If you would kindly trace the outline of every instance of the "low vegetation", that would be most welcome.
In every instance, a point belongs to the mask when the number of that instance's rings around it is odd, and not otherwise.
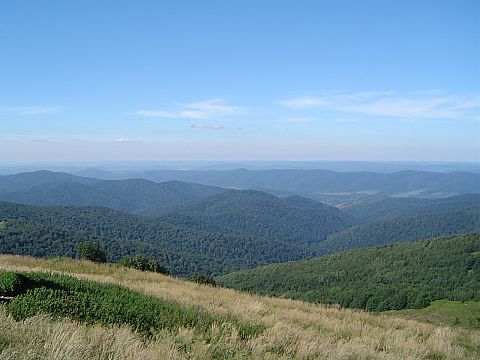
[[[123,325],[107,326],[79,324],[64,318],[54,318],[39,314],[18,323],[8,313],[8,305],[0,305],[0,343],[1,357],[6,359],[29,358],[56,359],[60,358],[79,359],[117,358],[122,359],[304,359],[368,359],[477,359],[480,355],[480,333],[476,330],[426,324],[391,316],[375,315],[360,311],[283,299],[264,297],[218,287],[206,286],[151,272],[143,272],[112,264],[104,264],[66,259],[47,260],[16,256],[0,255],[0,268],[10,272],[57,272],[67,274],[79,279],[119,285],[149,296],[187,309],[193,308],[216,319],[228,319],[221,323],[215,322],[204,330],[199,331],[189,325],[159,329],[155,336],[144,339],[142,335]],[[237,322],[246,324],[263,326],[261,333],[242,339],[235,324]]]

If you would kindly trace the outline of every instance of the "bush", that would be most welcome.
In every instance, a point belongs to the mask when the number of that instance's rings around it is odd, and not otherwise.
[[[204,284],[208,285],[215,286],[217,285],[213,277],[206,275],[198,274],[194,274],[190,277],[190,281],[192,281],[200,284]]]
[[[24,289],[26,285],[26,279],[23,275],[16,273],[0,271],[0,296],[14,296],[20,294]]]
[[[107,261],[105,252],[98,243],[88,242],[83,242],[76,245],[76,249],[82,259],[93,261],[93,262],[104,263]]]
[[[170,275],[169,271],[165,267],[161,266],[157,259],[149,259],[142,255],[136,255],[134,256],[128,256],[123,258],[119,263],[123,266],[132,268],[143,271],[150,271],[159,273],[167,275]]]

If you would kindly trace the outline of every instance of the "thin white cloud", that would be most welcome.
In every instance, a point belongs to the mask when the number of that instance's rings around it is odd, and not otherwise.
[[[131,139],[120,138],[118,139],[112,140],[112,142],[119,143],[139,143],[143,141],[139,140]]]
[[[291,118],[286,118],[279,121],[286,123],[308,123],[312,122],[312,119],[307,117],[289,117]]]
[[[57,113],[61,111],[60,107],[38,106],[20,106],[16,107],[0,107],[0,111],[3,112],[13,113],[19,115],[37,115],[50,114]]]
[[[357,121],[356,119],[350,118],[339,118],[335,119],[335,122],[342,123],[356,123]]]
[[[180,114],[178,113],[165,111],[151,110],[140,110],[135,112],[136,115],[146,117],[152,117],[171,118],[178,118]]]
[[[427,90],[407,93],[403,93],[391,91],[353,92],[330,92],[324,93],[318,96],[303,96],[281,101],[280,104],[291,109],[320,108],[345,112],[358,113],[369,115],[408,118],[432,118],[453,119],[457,118],[468,117],[470,112],[480,107],[480,99],[478,95],[472,96],[456,96],[447,94],[443,91],[439,90]]]
[[[327,102],[321,98],[317,98],[309,96],[301,96],[303,97],[298,97],[286,100],[280,101],[279,103],[284,106],[289,108],[296,109],[311,107],[326,106]]]
[[[199,123],[191,125],[191,128],[198,129],[223,129],[224,127],[224,126],[217,124],[212,124],[206,125]]]
[[[222,99],[212,99],[203,101],[188,103],[181,103],[177,104],[181,109],[173,111],[157,110],[138,110],[135,114],[139,116],[161,118],[179,118],[203,120],[209,118],[216,118],[236,115],[244,112],[246,109],[242,107],[228,105],[224,103]]]

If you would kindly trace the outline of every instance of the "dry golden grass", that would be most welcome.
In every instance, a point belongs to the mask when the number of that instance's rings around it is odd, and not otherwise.
[[[448,327],[438,327],[405,319],[377,316],[361,311],[348,310],[290,300],[270,298],[243,293],[228,289],[205,286],[158,274],[142,272],[113,265],[100,265],[66,259],[46,260],[15,256],[0,255],[0,268],[19,271],[54,271],[72,275],[79,278],[118,284],[154,296],[175,301],[184,305],[200,307],[211,313],[232,316],[249,322],[266,324],[266,329],[259,337],[241,341],[235,330],[227,324],[211,326],[208,336],[213,339],[209,345],[198,335],[187,329],[179,329],[173,333],[161,332],[156,340],[146,342],[128,329],[107,329],[99,327],[88,327],[63,321],[55,322],[44,317],[39,317],[17,324],[3,314],[0,322],[18,333],[25,344],[15,349],[26,349],[18,353],[18,358],[89,358],[91,353],[94,358],[123,359],[178,358],[201,359],[207,358],[304,359],[480,359],[480,332]],[[44,357],[29,356],[29,349],[36,346],[47,348]],[[43,325],[34,326],[37,322]]]

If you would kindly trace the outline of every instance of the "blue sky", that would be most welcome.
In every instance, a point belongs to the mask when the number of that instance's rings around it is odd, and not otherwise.
[[[475,0],[307,1],[123,1],[2,0],[0,7],[0,162],[119,160],[410,160],[480,161],[479,80],[479,2]]]

